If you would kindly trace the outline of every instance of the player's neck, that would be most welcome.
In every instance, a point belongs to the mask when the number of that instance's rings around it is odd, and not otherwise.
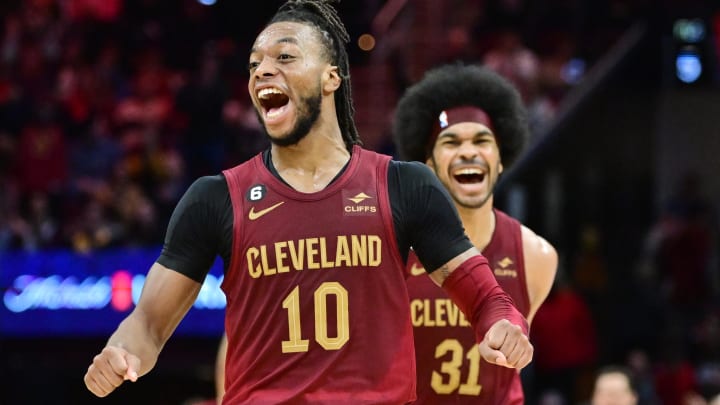
[[[458,207],[458,211],[462,222],[466,232],[471,241],[476,247],[482,251],[490,242],[495,229],[495,216],[493,210],[493,198],[491,195],[482,207],[476,208],[472,208]]]
[[[346,148],[338,127],[336,126],[328,130],[321,128],[312,128],[310,133],[297,144],[287,147],[272,145],[271,150],[272,163],[282,179],[298,191],[309,193],[322,190],[330,183],[345,165],[350,158],[350,154]]]

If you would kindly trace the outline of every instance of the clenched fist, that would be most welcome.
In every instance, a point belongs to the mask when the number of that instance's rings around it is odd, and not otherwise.
[[[136,356],[119,347],[110,346],[106,346],[101,353],[95,356],[84,377],[84,381],[88,389],[94,394],[99,397],[105,397],[113,391],[126,380],[134,382],[137,380],[140,367],[140,359]]]
[[[521,369],[532,361],[534,349],[528,338],[523,332],[521,327],[503,319],[493,324],[487,332],[479,346],[480,352],[482,356],[487,362],[501,366],[512,368]]]

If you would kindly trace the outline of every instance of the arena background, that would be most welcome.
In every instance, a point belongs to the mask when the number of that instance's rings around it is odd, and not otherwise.
[[[720,60],[720,6],[714,1],[588,0],[345,0],[338,7],[353,39],[349,46],[358,128],[367,148],[393,154],[389,123],[398,94],[430,67],[457,60],[489,66],[516,82],[530,111],[532,135],[527,153],[502,177],[495,202],[556,245],[561,257],[556,289],[540,311],[532,330],[537,359],[523,373],[529,404],[586,404],[595,370],[606,364],[626,364],[639,374],[643,404],[682,404],[689,395],[704,403],[720,393],[720,279],[717,212],[720,202]],[[84,387],[82,377],[92,358],[136,300],[145,272],[158,253],[171,209],[192,180],[241,162],[266,146],[246,94],[247,54],[255,35],[280,1],[182,0],[10,0],[0,3],[0,302],[0,404],[71,404],[94,403],[192,404],[212,399],[215,352],[222,329],[224,298],[217,288],[223,274],[217,262],[194,308],[164,349],[155,369],[136,384],[125,384],[109,398],[97,401]]]

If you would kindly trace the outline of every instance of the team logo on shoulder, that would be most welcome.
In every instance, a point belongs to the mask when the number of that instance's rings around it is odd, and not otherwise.
[[[349,216],[373,215],[377,212],[376,199],[372,196],[362,192],[343,190],[343,199],[344,205],[343,207],[344,215]]]
[[[506,257],[496,263],[498,267],[494,268],[494,275],[501,277],[513,277],[513,278],[517,277],[517,273],[516,269],[508,267],[514,264],[514,261],[508,257]]]

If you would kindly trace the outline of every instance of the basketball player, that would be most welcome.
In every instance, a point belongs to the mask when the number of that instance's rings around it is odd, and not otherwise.
[[[272,146],[248,161],[217,176],[198,179],[181,199],[170,221],[162,254],[150,269],[138,305],[111,336],[105,348],[93,360],[84,378],[88,389],[98,396],[106,396],[125,380],[135,381],[152,369],[165,342],[191,306],[216,255],[223,257],[225,275],[222,287],[227,297],[225,328],[228,336],[224,404],[338,404],[345,403],[400,404],[415,400],[414,352],[404,266],[411,245],[436,284],[441,286],[463,310],[474,327],[480,354],[489,361],[517,370],[531,362],[533,349],[527,337],[527,323],[494,279],[485,258],[471,244],[443,187],[423,164],[392,162],[389,157],[360,148],[354,120],[346,45],[349,36],[328,0],[295,0],[284,3],[254,41],[249,57],[249,93]]]
[[[434,172],[451,195],[470,240],[487,258],[499,284],[511,297],[519,310],[530,322],[552,287],[558,262],[557,251],[546,240],[493,206],[493,189],[502,171],[513,163],[524,146],[528,131],[524,109],[518,92],[506,79],[486,68],[456,64],[438,67],[428,72],[422,80],[409,88],[399,101],[394,122],[394,139],[401,159],[425,162]],[[417,358],[418,404],[524,404],[524,397],[518,371],[484,362],[474,345],[473,331],[443,290],[421,275],[426,273],[416,257],[412,254],[408,262],[410,300]]]

